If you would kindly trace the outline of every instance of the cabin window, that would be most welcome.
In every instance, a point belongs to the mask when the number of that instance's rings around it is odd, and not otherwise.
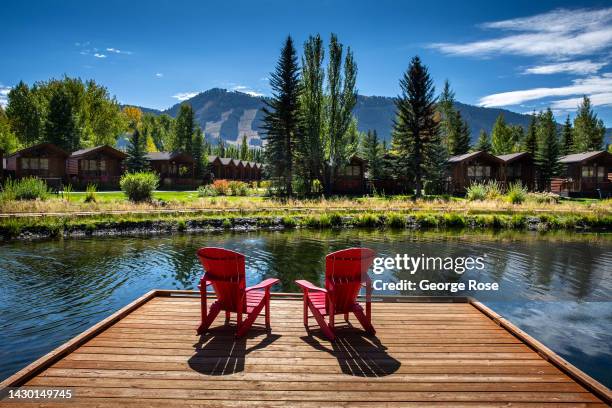
[[[41,158],[40,161],[40,169],[44,170],[48,170],[49,168],[49,159],[47,158]]]
[[[344,176],[360,176],[361,174],[361,166],[349,165],[339,170],[339,175]]]
[[[606,177],[606,171],[605,167],[599,166],[582,166],[581,174],[583,178],[590,178],[605,179]]]
[[[29,158],[22,158],[21,161],[21,168],[25,170],[30,168],[29,162]]]
[[[481,178],[490,177],[491,175],[491,167],[489,166],[475,165],[473,166],[468,166],[468,177],[473,178]]]
[[[509,166],[507,169],[507,173],[508,177],[515,178],[521,177],[521,166],[519,165],[515,166]]]

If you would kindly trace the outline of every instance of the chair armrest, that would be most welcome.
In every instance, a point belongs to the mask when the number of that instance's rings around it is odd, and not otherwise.
[[[327,293],[327,290],[323,288],[318,287],[306,280],[297,280],[294,282],[304,290],[312,291],[316,291],[320,292]]]
[[[256,285],[249,287],[245,289],[245,293],[253,290],[263,289],[267,289],[279,282],[279,279],[274,278],[270,278],[263,281]]]

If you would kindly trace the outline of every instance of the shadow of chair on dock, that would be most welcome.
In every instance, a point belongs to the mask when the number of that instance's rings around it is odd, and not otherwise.
[[[193,370],[202,374],[214,376],[228,375],[240,372],[244,370],[246,356],[253,351],[264,348],[280,338],[280,335],[270,333],[264,329],[252,328],[248,335],[239,338],[235,338],[235,326],[222,326],[211,329],[205,334],[200,337],[198,342],[194,345],[195,349],[195,354],[189,358],[188,363]],[[253,344],[247,348],[247,343]]]
[[[322,336],[318,330],[308,330],[308,335],[300,337],[303,341],[317,350],[326,352],[332,355],[336,358],[343,373],[348,375],[360,377],[381,377],[390,375],[396,372],[402,363],[387,353],[387,349],[376,336],[368,334],[361,330],[355,329],[349,324],[350,326],[336,329],[336,339],[331,342]]]

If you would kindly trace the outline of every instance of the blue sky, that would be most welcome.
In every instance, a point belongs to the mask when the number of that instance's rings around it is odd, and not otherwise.
[[[520,113],[552,106],[560,122],[567,113],[572,113],[582,94],[590,95],[598,113],[608,127],[612,127],[612,4],[608,1],[516,1],[508,2],[474,1],[467,4],[457,1],[404,2],[381,0],[365,2],[355,1],[318,1],[300,2],[278,1],[109,1],[9,1],[1,7],[2,35],[0,42],[0,103],[4,102],[9,88],[22,79],[28,83],[64,75],[92,78],[104,85],[123,103],[165,109],[187,96],[215,86],[257,94],[269,94],[267,76],[274,67],[284,38],[290,33],[300,46],[310,33],[320,33],[326,40],[335,31],[343,43],[353,48],[359,71],[357,84],[360,94],[394,96],[398,94],[398,81],[413,55],[418,54],[429,67],[439,89],[446,78],[450,80],[459,101],[477,105],[503,107]]]

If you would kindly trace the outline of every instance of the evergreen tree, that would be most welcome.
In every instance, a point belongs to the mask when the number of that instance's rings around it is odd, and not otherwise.
[[[275,70],[271,75],[270,84],[272,91],[272,98],[265,100],[263,127],[266,133],[266,160],[272,176],[279,182],[287,195],[292,196],[293,166],[294,154],[293,145],[299,126],[299,112],[298,99],[300,94],[299,71],[295,47],[290,36],[286,40]]]
[[[605,127],[602,120],[598,119],[596,114],[592,111],[590,99],[584,95],[583,100],[579,106],[574,122],[574,143],[575,151],[579,152],[601,150],[603,146],[605,131]]]
[[[487,132],[483,129],[482,129],[479,134],[479,138],[475,147],[476,152],[477,151],[481,151],[490,152],[492,147],[491,148],[491,143],[490,138]]]
[[[519,125],[510,125],[509,127],[511,136],[511,140],[512,146],[511,153],[515,153],[520,151],[522,143],[525,138],[525,133],[523,127]]]
[[[561,140],[561,145],[560,147],[562,155],[566,155],[570,154],[574,152],[573,131],[569,115],[567,115],[566,120],[564,124],[562,129]]]
[[[456,133],[456,121],[454,105],[455,99],[455,92],[451,89],[449,80],[445,80],[443,89],[438,99],[437,109],[440,116],[440,130],[439,130],[442,141],[452,155],[454,149],[453,134]]]
[[[496,120],[492,130],[492,153],[495,155],[501,155],[511,153],[513,150],[514,145],[512,135],[510,128],[506,125],[504,117],[502,113],[500,113]]]
[[[446,192],[447,188],[446,184],[448,167],[448,159],[449,157],[447,148],[443,144],[440,136],[436,135],[433,139],[428,149],[428,153],[426,159],[426,172],[424,188],[426,194],[442,194]]]
[[[348,48],[343,62],[343,46],[338,40],[336,36],[332,33],[329,46],[329,57],[327,73],[327,90],[325,110],[326,140],[326,165],[325,190],[326,194],[332,194],[336,171],[345,165],[349,158],[355,151],[355,132],[350,131],[354,120],[352,112],[356,102],[357,94],[355,89],[357,69],[350,47]]]
[[[126,165],[129,172],[136,172],[148,170],[149,166],[149,163],[146,156],[146,140],[136,128],[132,134],[127,149],[127,154]]]
[[[249,149],[248,142],[246,134],[243,134],[242,140],[240,146],[240,160],[248,160],[249,154]]]
[[[175,128],[174,142],[171,147],[173,151],[182,151],[191,154],[193,153],[192,142],[195,129],[195,121],[193,109],[190,104],[184,103],[180,107],[180,109],[176,119]]]
[[[537,136],[538,140],[538,148],[536,153],[535,160],[539,176],[540,185],[540,189],[547,190],[550,188],[550,182],[552,178],[558,174],[560,169],[559,158],[560,149],[558,140],[556,123],[552,112],[549,107],[545,112],[541,113],[538,122]]]
[[[68,152],[76,151],[80,148],[79,141],[79,134],[77,130],[75,114],[73,108],[70,98],[64,90],[58,90],[52,97],[49,103],[49,107],[44,128],[45,132],[45,138],[48,142],[52,143]]]
[[[323,184],[324,154],[324,97],[323,84],[325,75],[323,67],[324,51],[322,38],[318,35],[310,36],[304,44],[304,54],[302,58],[302,67],[300,105],[300,131],[301,135],[296,146],[296,154],[299,176],[302,180],[308,195],[311,191],[313,182],[317,180]]]
[[[381,179],[383,171],[382,164],[383,152],[381,144],[378,139],[376,130],[368,130],[366,134],[363,137],[361,153],[364,159],[367,161],[369,170],[369,178],[373,180]]]
[[[433,83],[427,69],[421,62],[420,58],[417,56],[412,59],[409,67],[400,81],[402,93],[396,100],[396,118],[394,122],[393,139],[394,147],[398,154],[398,165],[403,171],[406,176],[413,180],[415,187],[415,193],[417,197],[421,196],[423,179],[426,175],[426,157],[431,148],[432,142],[439,142],[437,138],[439,125],[435,118],[436,109],[435,90]]]
[[[193,137],[192,146],[192,153],[194,161],[194,171],[197,179],[203,177],[205,167],[208,163],[207,158],[203,155],[204,149],[204,140],[203,133],[200,127],[198,126],[195,133]]]
[[[31,92],[29,87],[21,80],[8,94],[8,103],[6,111],[12,130],[23,145],[28,146],[41,141],[42,139],[41,113],[34,92]]]
[[[535,111],[531,114],[531,119],[526,135],[522,142],[522,150],[531,154],[535,158],[536,153],[538,145],[537,132],[537,117]]]
[[[471,136],[469,126],[465,120],[461,117],[461,113],[458,111],[451,111],[451,128],[450,137],[448,141],[450,155],[459,155],[467,153],[470,149]]]

